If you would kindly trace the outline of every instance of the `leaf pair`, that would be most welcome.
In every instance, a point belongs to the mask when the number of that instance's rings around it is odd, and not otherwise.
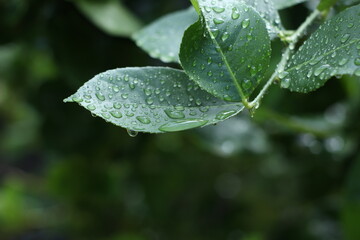
[[[240,100],[249,96],[259,82],[269,63],[270,55],[270,42],[269,33],[277,30],[269,30],[269,23],[279,22],[276,16],[269,14],[263,13],[268,19],[267,24],[255,9],[236,0],[230,1],[218,1],[202,1],[200,5],[201,14],[200,19],[187,30],[182,43],[181,61],[186,72],[168,68],[157,67],[139,68],[130,68],[113,70],[97,75],[78,90],[76,94],[66,99],[65,102],[76,102],[96,115],[116,125],[136,131],[156,133],[178,131],[217,123],[237,114],[245,108]],[[180,40],[170,42],[171,38],[162,36],[167,35],[154,24],[134,36],[138,44],[146,48],[152,56],[160,58],[165,61],[176,61],[180,46]],[[192,8],[171,16],[171,22],[167,16],[159,21],[167,33],[178,37],[194,20],[199,18]],[[195,82],[189,79],[189,75],[193,79],[200,75],[199,81]],[[157,39],[162,45],[157,44],[151,45]],[[265,5],[258,4],[266,11]],[[171,24],[176,20],[175,27]],[[233,103],[225,101],[238,101]]]

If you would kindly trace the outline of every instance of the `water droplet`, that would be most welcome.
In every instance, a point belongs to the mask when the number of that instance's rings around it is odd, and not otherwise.
[[[243,83],[242,84],[243,88],[247,90],[251,88],[252,84],[252,83],[249,79],[245,79]]]
[[[144,92],[146,96],[151,96],[152,95],[152,91],[151,88],[147,88],[143,90],[145,91]]]
[[[214,18],[213,21],[215,24],[220,24],[224,23],[224,20],[220,18]]]
[[[280,79],[284,79],[285,77],[289,75],[289,72],[284,71],[279,73],[279,77]]]
[[[160,131],[167,132],[173,132],[187,130],[189,129],[203,126],[209,122],[206,120],[192,119],[188,119],[190,120],[186,120],[180,121],[170,122],[161,126],[159,129]]]
[[[111,111],[110,114],[112,116],[115,118],[122,118],[122,116],[123,116],[121,112],[117,111]]]
[[[250,19],[246,19],[242,21],[242,26],[243,28],[247,28],[250,24]]]
[[[113,106],[115,109],[121,109],[122,105],[119,103],[114,103]]]
[[[232,11],[232,19],[235,20],[239,19],[240,15],[240,14],[237,8],[233,8]]]
[[[221,13],[225,11],[225,8],[221,7],[214,7],[212,8],[214,12],[219,13]]]
[[[358,68],[354,73],[355,76],[360,77],[360,68]]]
[[[323,56],[320,56],[315,58],[308,63],[312,66],[313,66],[320,62],[323,58]]]
[[[224,95],[223,98],[225,101],[230,101],[233,99],[228,95]]]
[[[129,83],[129,88],[133,90],[133,88],[134,90],[136,86],[135,83]]]
[[[150,124],[151,122],[151,120],[147,117],[143,116],[139,116],[135,118],[141,123],[144,124]]]
[[[118,93],[120,91],[119,87],[115,86],[112,87],[112,88],[115,93]]]
[[[167,109],[169,110],[165,110],[166,115],[170,118],[175,119],[181,119],[185,118],[185,114],[181,111],[177,110],[173,110]]]
[[[88,100],[91,100],[92,99],[91,95],[86,95],[88,94],[84,95],[84,98]]]
[[[290,85],[290,80],[291,82],[290,78],[285,78],[287,79],[283,79],[281,82],[281,87],[284,88],[288,88]]]
[[[209,12],[207,13],[211,12],[211,8],[207,6],[204,7],[204,8],[206,12]]]
[[[150,97],[146,99],[147,104],[152,105],[154,102],[154,100]]]
[[[350,34],[345,34],[340,40],[342,44],[343,42],[343,44],[347,42],[350,37]]]
[[[103,118],[107,120],[110,119],[110,115],[107,113],[103,113],[101,114]]]
[[[72,101],[77,102],[75,103],[79,103],[83,101],[83,99],[79,97],[74,96],[73,98],[72,96]]]
[[[128,95],[129,94],[125,93],[120,96],[124,99],[128,99]]]
[[[208,112],[209,110],[209,106],[203,106],[202,108],[201,106],[199,110],[204,113]]]
[[[339,62],[340,67],[341,66],[344,66],[348,61],[348,59],[346,58],[342,58]]]
[[[222,41],[226,41],[229,37],[230,36],[228,32],[225,32],[222,36],[222,38],[221,36]]]
[[[314,75],[317,77],[321,74],[327,69],[331,66],[327,64],[325,65],[323,65],[319,67],[316,69],[315,68]]]
[[[95,105],[91,104],[86,107],[89,111],[92,111],[96,110],[96,109]]]
[[[223,111],[217,114],[216,117],[217,120],[224,120],[229,118],[233,116],[237,113],[237,111],[231,110],[227,111]]]
[[[356,58],[354,62],[356,64],[354,65],[360,66],[360,58]]]
[[[95,94],[97,98],[101,101],[105,101],[105,96],[102,94],[98,92],[98,93]]]
[[[313,71],[314,70],[310,69],[307,74],[307,76],[306,74],[307,78],[310,78],[312,76],[313,72]]]
[[[127,129],[127,132],[130,137],[136,137],[138,134],[138,132],[133,130]]]

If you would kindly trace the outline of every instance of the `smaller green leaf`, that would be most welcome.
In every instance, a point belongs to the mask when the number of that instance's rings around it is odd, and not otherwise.
[[[277,9],[279,10],[294,6],[294,5],[299,4],[303,2],[309,1],[307,0],[271,0],[273,1],[276,8]]]
[[[292,57],[286,67],[286,71],[281,74],[282,81],[281,86],[284,88],[288,88],[293,91],[306,93],[317,89],[324,85],[327,80],[334,76],[349,74],[351,75],[360,76],[360,11],[360,5],[347,9],[323,24],[300,48]]]
[[[130,68],[111,70],[96,76],[79,89],[75,94],[63,101],[68,102],[76,102],[90,111],[94,115],[98,116],[111,123],[134,131],[154,133],[171,132],[185,130],[197,127],[201,127],[219,122],[229,118],[237,114],[242,111],[244,107],[241,103],[228,103],[214,97],[199,88],[194,82],[190,81],[187,75],[182,71],[174,69],[161,67],[148,67],[144,68]]]
[[[87,17],[99,28],[105,32],[111,35],[124,37],[128,37],[141,28],[141,24],[139,20],[129,11],[122,5],[120,1],[116,0],[93,1],[85,0],[76,0],[74,2],[81,12]]]
[[[158,58],[164,62],[179,62],[179,54],[181,41],[185,31],[188,27],[196,21],[199,17],[194,9],[190,7],[190,9],[179,11],[165,16],[156,21],[133,35],[133,39],[135,40],[137,45],[147,52],[151,56],[154,58]]]

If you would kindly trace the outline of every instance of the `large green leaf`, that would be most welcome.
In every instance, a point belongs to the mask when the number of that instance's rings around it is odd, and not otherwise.
[[[155,133],[179,131],[197,127],[201,127],[210,124],[214,124],[235,115],[244,109],[241,103],[228,103],[214,97],[199,88],[194,82],[189,80],[188,76],[182,71],[174,69],[161,67],[147,67],[145,68],[128,68],[111,70],[96,76],[79,89],[74,95],[64,100],[66,102],[76,102],[88,109],[91,113],[119,126],[136,131]]]
[[[75,3],[84,15],[88,17],[95,25],[105,32],[111,35],[118,36],[126,37],[130,36],[141,28],[141,22],[117,0],[92,1],[86,0],[76,0]]]
[[[290,60],[283,75],[282,87],[288,88],[292,91],[301,92],[308,92],[313,91],[321,87],[329,79],[333,76],[348,74],[353,74],[360,77],[360,6],[356,6],[347,9],[325,23],[301,46],[299,50]]]
[[[215,96],[228,101],[239,101],[250,96],[263,77],[264,73],[268,67],[270,58],[271,50],[270,41],[265,24],[260,15],[252,8],[236,0],[220,1],[222,0],[206,0],[199,3],[202,16],[200,20],[194,24],[185,32],[180,52],[180,61],[187,74],[204,89]]]
[[[275,6],[275,8],[279,10],[290,7],[297,4],[308,1],[306,0],[272,0]]]
[[[184,10],[169,14],[161,18],[138,32],[134,34],[133,38],[136,42],[139,47],[140,47],[152,56],[152,57],[161,59],[164,62],[180,62],[178,57],[182,38],[186,29],[198,19],[198,15],[193,7],[187,10]]]

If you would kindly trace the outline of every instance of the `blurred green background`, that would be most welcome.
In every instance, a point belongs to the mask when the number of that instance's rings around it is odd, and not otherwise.
[[[220,124],[198,130],[158,135],[139,134],[136,138],[129,137],[125,130],[93,117],[88,111],[74,104],[63,104],[62,100],[96,74],[109,69],[128,66],[165,65],[149,57],[126,36],[133,31],[167,13],[188,7],[188,0],[127,0],[122,3],[129,11],[123,10],[116,0],[103,1],[27,0],[0,0],[0,240],[7,240],[101,240],[340,240],[360,240],[360,230],[360,79],[346,76],[341,79],[333,79],[319,91],[306,95],[293,93],[273,87],[253,119],[246,113]],[[115,4],[128,19],[120,20],[116,34],[100,23],[107,16],[100,12],[91,13],[91,4]],[[305,18],[309,10],[304,4],[280,12],[287,28],[294,30]],[[279,60],[282,45],[278,42],[273,43],[274,54],[273,65]],[[131,27],[122,33],[121,25]]]

